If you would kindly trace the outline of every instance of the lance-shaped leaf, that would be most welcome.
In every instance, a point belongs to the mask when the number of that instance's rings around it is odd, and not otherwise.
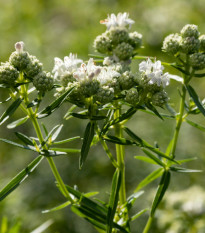
[[[133,158],[146,162],[146,163],[155,164],[155,165],[158,164],[154,161],[152,161],[154,160],[144,156],[136,156]]]
[[[132,208],[134,204],[138,197],[139,198],[143,193],[144,195],[144,191],[138,191],[140,192],[136,192],[132,194],[132,195],[127,198],[126,206],[127,206],[128,211]]]
[[[48,116],[53,113],[56,109],[60,107],[67,98],[74,88],[75,87],[72,87],[63,94],[48,106],[44,109],[38,114],[38,118],[43,118]]]
[[[186,89],[188,90],[189,94],[192,98],[198,108],[205,117],[205,109],[200,99],[194,89],[190,85],[186,85]]]
[[[72,148],[52,148],[51,146],[50,150],[62,152],[71,153],[79,153],[82,151],[80,149]]]
[[[15,132],[15,135],[26,145],[34,146],[32,139],[22,133],[18,132]]]
[[[106,133],[111,126],[119,123],[127,119],[129,119],[136,113],[137,109],[133,107],[129,109],[119,117],[113,120],[108,121],[103,127],[100,134],[102,135]]]
[[[164,195],[169,185],[170,181],[170,172],[166,170],[165,170],[162,176],[160,183],[158,187],[157,192],[154,199],[151,210],[151,216],[154,216],[154,214]]]
[[[205,77],[205,73],[202,73],[198,74],[194,74],[194,77],[200,78]]]
[[[10,97],[5,100],[3,101],[0,101],[0,104],[10,101],[12,98]]]
[[[126,127],[124,127],[125,132],[135,141],[138,146],[146,148],[157,154],[161,157],[165,158],[173,162],[178,164],[178,162],[167,155],[159,150],[159,149],[154,147],[151,145],[146,141],[137,136],[136,134]]]
[[[133,221],[137,219],[138,218],[147,211],[150,209],[146,208],[142,210],[137,213],[130,218],[129,221]]]
[[[43,158],[43,156],[39,156],[35,159],[24,169],[8,183],[0,192],[0,201],[1,201],[13,191],[28,177],[35,168],[39,165]]]
[[[26,117],[21,118],[7,125],[7,128],[10,129],[14,128],[23,124],[28,120],[28,119],[27,115]]]
[[[188,169],[180,167],[170,167],[170,170],[175,172],[184,173],[191,173],[202,172],[202,170],[198,170]]]
[[[66,155],[68,153],[60,151],[47,150],[43,149],[45,150],[41,150],[40,153],[40,154],[45,156],[48,157],[54,157],[62,155]]]
[[[163,118],[157,110],[152,104],[147,102],[146,104],[145,104],[148,109],[150,110],[157,116],[162,120],[165,120]]]
[[[60,210],[67,207],[67,206],[71,205],[71,202],[70,201],[66,201],[66,202],[55,207],[51,209],[42,211],[42,213],[48,213]]]
[[[9,107],[2,115],[0,118],[0,125],[2,125],[5,121],[9,119],[9,118],[16,110],[19,106],[21,104],[22,100],[23,99],[19,98],[13,102]]]
[[[110,197],[108,209],[107,220],[107,233],[111,233],[112,231],[113,225],[113,221],[117,206],[119,196],[119,192],[121,183],[121,174],[120,170],[117,169],[114,174],[112,182],[112,187]]]
[[[136,144],[136,143],[130,140],[127,140],[127,139],[114,136],[110,135],[107,135],[102,138],[105,140],[116,144],[125,145],[131,145]]]
[[[159,165],[165,168],[166,166],[166,164],[165,164],[158,158],[150,152],[144,149],[142,149],[145,154]]]
[[[137,192],[141,189],[146,186],[150,183],[158,178],[163,174],[163,170],[165,169],[162,168],[160,168],[156,170],[151,173],[144,179],[140,182],[134,192]]]
[[[71,142],[77,139],[80,139],[80,136],[76,136],[71,138],[70,138],[59,141],[56,141],[52,144],[58,145],[59,144],[63,144],[69,142]]]
[[[89,122],[86,127],[83,139],[83,144],[81,150],[81,154],[79,163],[80,167],[81,169],[87,157],[90,147],[91,144],[94,136],[94,131],[95,123],[93,122]]]
[[[30,145],[25,145],[25,146],[14,142],[6,139],[0,138],[0,141],[3,141],[4,142],[12,145],[23,149],[31,150],[36,152],[37,151],[35,147]]]
[[[186,119],[185,120],[186,122],[192,126],[202,131],[205,131],[205,127],[194,122],[190,120]]]

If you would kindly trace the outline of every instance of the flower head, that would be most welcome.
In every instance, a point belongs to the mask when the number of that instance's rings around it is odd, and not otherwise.
[[[141,62],[139,65],[139,71],[145,75],[148,78],[149,82],[147,83],[151,84],[155,84],[156,82],[157,86],[163,85],[161,86],[166,87],[168,84],[169,86],[169,74],[167,73],[163,74],[164,67],[161,65],[161,61],[156,61],[153,63],[148,57],[148,60],[146,61]]]
[[[125,12],[126,13],[118,13],[116,17],[116,15],[112,13],[110,16],[108,14],[108,18],[104,20],[99,21],[101,22],[99,23],[104,24],[107,26],[107,30],[109,30],[109,29],[118,27],[122,28],[126,28],[127,24],[128,25],[130,30],[131,26],[134,22],[133,20],[128,18],[129,16],[129,14]]]
[[[101,68],[100,66],[96,66],[94,63],[93,58],[90,58],[87,64],[87,66],[85,63],[81,64],[81,67],[80,68],[76,70],[77,71],[73,73],[74,78],[78,81],[82,81],[86,79],[91,79],[91,80],[95,77],[101,72]]]
[[[112,79],[120,76],[120,72],[119,74],[116,70],[115,71],[113,67],[109,66],[107,67],[103,67],[100,73],[97,78],[97,79],[100,83],[102,85],[107,85],[110,81],[111,83]]]
[[[57,57],[54,58],[54,60],[55,64],[52,72],[54,73],[54,78],[57,79],[57,78],[72,74],[73,72],[77,70],[79,64],[83,62],[82,60],[77,58],[77,55],[70,53],[69,56],[64,57],[64,61]]]

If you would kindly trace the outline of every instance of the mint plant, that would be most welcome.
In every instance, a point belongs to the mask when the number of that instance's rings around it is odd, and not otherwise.
[[[26,116],[9,124],[7,128],[14,128],[30,120],[35,130],[36,136],[28,136],[17,131],[16,136],[22,141],[22,145],[2,138],[0,140],[23,149],[34,151],[38,156],[22,171],[7,184],[0,192],[0,200],[4,199],[24,181],[44,158],[46,158],[56,180],[58,188],[67,202],[44,212],[59,210],[70,205],[73,212],[86,220],[94,226],[98,232],[114,233],[119,232],[137,232],[130,228],[130,223],[149,210],[149,217],[142,233],[150,232],[156,211],[168,188],[172,172],[198,172],[198,170],[183,168],[182,164],[193,159],[178,159],[176,151],[181,126],[184,121],[200,130],[205,128],[186,118],[192,114],[205,114],[204,101],[201,101],[194,89],[190,84],[191,80],[205,75],[202,71],[205,67],[204,35],[199,36],[200,34],[196,25],[187,25],[177,34],[172,34],[166,37],[163,43],[163,51],[175,58],[175,63],[161,62],[155,58],[138,55],[138,50],[142,45],[142,35],[136,31],[131,32],[131,26],[134,22],[127,13],[119,13],[116,17],[113,13],[106,19],[101,21],[107,28],[103,34],[96,37],[94,47],[98,54],[92,56],[86,63],[71,53],[62,60],[56,57],[54,61],[53,76],[44,70],[42,65],[36,57],[23,50],[23,41],[15,44],[16,51],[11,54],[8,62],[0,64],[0,78],[1,88],[7,89],[10,96],[8,100],[13,102],[0,118],[0,123],[3,124],[20,107]],[[77,186],[73,188],[65,184],[61,177],[52,157],[63,155],[67,153],[80,153],[79,168],[84,169],[83,165],[90,154],[90,147],[97,143],[101,144],[115,170],[111,179],[111,188],[108,203],[91,198],[95,192],[85,194],[78,190]],[[125,125],[138,111],[143,111],[145,115],[150,113],[164,121],[168,117],[176,121],[175,131],[165,152],[141,138]],[[65,119],[69,120],[74,117],[88,122],[84,132],[81,150],[73,148],[62,148],[54,146],[70,142],[80,137],[78,136],[59,141],[55,141],[62,130],[62,125],[54,126],[49,133],[44,124],[42,129],[38,122],[43,118],[48,117],[64,103],[73,104],[65,115]],[[125,164],[126,146],[141,148],[145,156],[135,156],[135,159],[142,160],[148,164],[153,163],[159,167],[142,180],[133,191],[131,196],[127,197]],[[138,197],[143,194],[142,189],[157,178],[161,179],[157,188],[155,196],[151,207],[144,209],[130,217],[130,211]],[[180,86],[180,106],[178,111],[173,109],[169,104],[169,98],[166,89],[172,78],[178,81]],[[41,104],[47,92],[55,89],[54,99],[49,105],[41,110]],[[136,59],[144,59],[139,65],[139,72],[134,73],[131,68],[131,62]],[[168,72],[164,72],[166,65],[181,72],[183,77],[170,75]],[[109,147],[110,143],[115,144],[115,154]],[[162,108],[167,108],[167,114],[159,113]]]

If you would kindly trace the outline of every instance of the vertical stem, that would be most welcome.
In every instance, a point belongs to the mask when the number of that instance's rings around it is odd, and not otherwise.
[[[175,158],[175,155],[176,147],[178,139],[179,133],[183,119],[184,108],[186,95],[186,89],[184,85],[183,84],[182,90],[182,94],[180,104],[179,114],[176,119],[176,126],[173,139],[173,142],[171,154],[171,158]]]
[[[154,219],[152,216],[149,216],[149,218],[143,231],[143,233],[148,233],[152,223]]]
[[[119,193],[119,199],[120,205],[123,205],[126,201],[126,195],[125,178],[125,171],[124,156],[125,152],[124,147],[124,145],[122,145],[116,144],[116,153],[118,166],[121,172],[122,177],[120,190]],[[114,129],[115,127],[115,136],[118,137],[123,137],[122,126],[119,124],[115,124]],[[117,105],[117,108],[114,114],[114,117],[115,119],[119,117],[121,113],[121,111],[119,107],[119,105]]]

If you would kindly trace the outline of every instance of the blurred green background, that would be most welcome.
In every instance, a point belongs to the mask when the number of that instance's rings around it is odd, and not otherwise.
[[[161,51],[163,38],[170,33],[179,32],[184,25],[189,23],[198,24],[200,33],[205,34],[204,14],[205,10],[204,0],[157,0],[153,1],[148,0],[54,0],[0,0],[0,63],[8,60],[9,56],[14,50],[14,44],[18,41],[24,41],[27,50],[31,54],[37,56],[47,70],[51,72],[54,64],[54,57],[62,58],[71,52],[77,53],[80,58],[87,60],[89,53],[94,53],[92,46],[95,37],[105,31],[105,26],[99,24],[99,20],[107,18],[107,14],[122,12],[129,12],[131,19],[136,20],[131,29],[143,34],[143,42],[144,48],[139,51],[140,55],[154,56],[163,61],[171,61],[173,60]],[[62,203],[64,200],[59,192],[55,187],[54,178],[45,160],[29,178],[14,192],[0,204],[0,222],[3,216],[7,216],[10,225],[17,221],[21,222],[22,228],[21,233],[30,232],[48,219],[55,221],[45,232],[50,233],[93,233],[97,231],[88,223],[75,216],[69,208],[57,212],[42,214],[42,211]],[[57,158],[55,160],[65,182],[72,186],[76,184],[82,192],[94,191],[101,191],[97,197],[107,200],[112,176],[114,171],[106,155],[98,144],[91,149],[87,162],[81,171],[78,168],[78,155],[70,155]],[[171,120],[162,121],[155,117],[139,112],[128,124],[138,135],[153,144],[156,140],[163,151],[173,134],[175,123]],[[180,136],[177,149],[178,158],[192,157],[197,156],[198,160],[191,162],[186,167],[205,170],[205,133],[198,130],[184,123]],[[35,155],[10,146],[0,142],[0,189],[33,159]],[[134,155],[142,155],[141,151],[129,146],[126,150],[126,173],[128,194],[131,194],[141,180],[148,174],[155,169],[154,165],[150,166],[134,159]],[[176,192],[188,188],[194,184],[204,187],[205,183],[204,172],[196,174],[173,174],[170,190]],[[59,139],[78,135],[82,136],[87,122],[72,119],[68,121],[63,120],[64,127]],[[31,136],[35,135],[30,124],[28,123],[13,130],[8,130],[5,125],[1,126],[0,137],[18,141],[15,137],[14,132],[19,131]],[[151,206],[151,198],[154,194],[153,190],[157,185],[157,181],[145,188],[145,195],[136,203],[135,211]],[[43,121],[50,130],[55,124],[62,123],[62,119],[70,105],[65,104],[49,118]],[[166,88],[170,98],[170,104],[177,109],[179,99],[176,82],[172,81],[170,87]],[[201,98],[205,98],[204,93],[205,81],[201,79],[194,79],[192,83]],[[140,233],[148,216],[144,215],[132,224],[133,233]],[[205,126],[205,119],[201,116],[195,116],[193,120]],[[12,121],[22,116],[21,112],[17,111],[16,116],[11,119]],[[136,60],[132,66],[134,71],[138,69],[138,63]],[[1,89],[0,96],[1,100],[7,96]],[[4,104],[0,106],[1,114],[8,105]],[[75,143],[71,146],[80,148],[81,141]],[[49,103],[53,93],[49,93],[46,100]],[[172,74],[175,70],[169,70]],[[110,145],[113,150],[114,146]]]

